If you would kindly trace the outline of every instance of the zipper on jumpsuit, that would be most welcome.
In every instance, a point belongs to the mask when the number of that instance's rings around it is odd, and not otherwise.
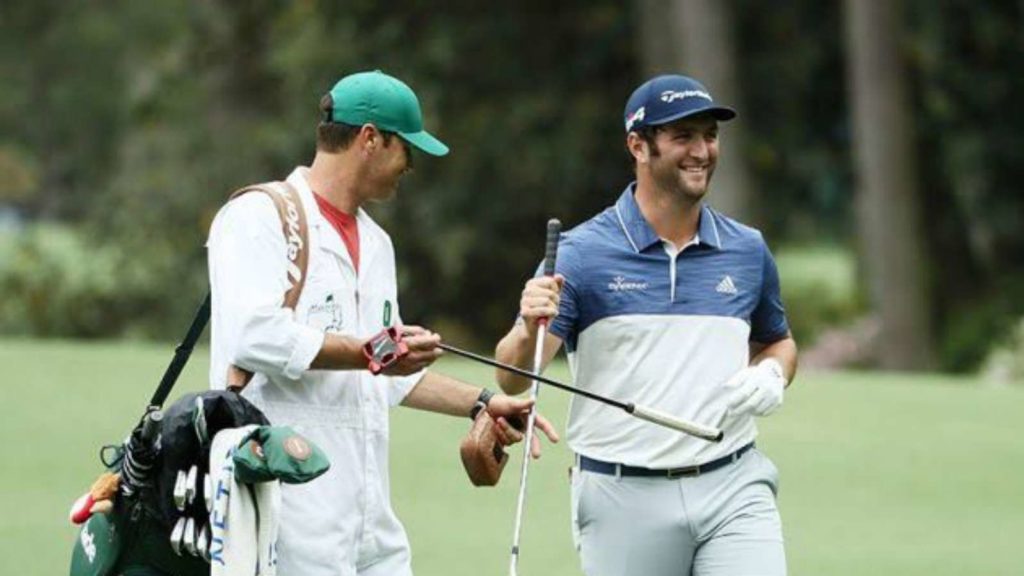
[[[358,565],[366,534],[370,511],[370,494],[373,489],[369,475],[369,466],[371,455],[365,398],[362,381],[360,383],[358,396],[359,402],[358,410],[360,415],[361,426],[359,430],[363,453],[362,482],[362,497],[360,501],[361,514],[359,528],[354,541],[353,559]],[[342,260],[343,264],[348,266],[355,280],[354,300],[355,306],[355,334],[362,334],[364,330],[360,298],[363,277],[359,273],[346,249]],[[362,253],[365,243],[360,241],[360,261],[365,264],[367,260]],[[360,380],[366,376],[361,374]],[[359,225],[357,220],[357,231]]]
[[[361,425],[358,431],[363,448],[362,485],[362,493],[358,503],[360,514],[360,523],[354,539],[352,554],[354,561],[358,562],[360,548],[365,534],[368,514],[368,491],[369,480],[367,472],[368,468],[367,464],[369,456],[366,439],[366,433],[367,429],[365,403],[363,398],[362,373],[360,372],[360,383],[357,397],[358,401],[357,409],[360,416]],[[355,314],[353,334],[357,336],[363,332],[362,327],[360,304],[360,284],[361,278],[356,269],[347,249],[336,256],[336,262],[342,269],[343,278],[346,274],[346,269],[354,280],[355,288],[353,292]]]
[[[369,511],[370,478],[368,473],[370,453],[369,452],[368,429],[366,417],[366,402],[364,401],[362,379],[366,376],[360,373],[360,382],[358,394],[359,403],[358,410],[360,417],[361,426],[359,430],[363,453],[362,480],[362,497],[360,501],[360,525],[354,541],[353,559],[358,564],[362,544],[366,534]],[[361,284],[362,278],[356,269],[347,250],[342,258],[343,264],[349,267],[355,280],[354,300],[355,306],[355,331],[357,335],[363,333],[362,318],[360,300]],[[362,242],[360,242],[360,251],[362,248]]]

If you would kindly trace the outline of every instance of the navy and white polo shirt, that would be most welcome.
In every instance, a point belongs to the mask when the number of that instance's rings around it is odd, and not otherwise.
[[[556,270],[566,277],[559,314],[551,323],[550,332],[564,340],[575,385],[618,399],[639,403],[691,421],[721,426],[726,434],[722,443],[714,444],[636,419],[619,410],[579,396],[572,399],[567,430],[568,443],[575,452],[602,460],[652,468],[667,468],[703,463],[732,452],[755,438],[757,431],[752,417],[725,418],[727,396],[721,385],[748,363],[749,341],[770,343],[788,336],[788,326],[780,296],[776,265],[759,231],[743,225],[704,206],[701,211],[697,237],[679,252],[657,236],[639,210],[630,184],[615,205],[561,236]]]

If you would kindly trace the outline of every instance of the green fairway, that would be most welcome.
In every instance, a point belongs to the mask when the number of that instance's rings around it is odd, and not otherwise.
[[[791,575],[1016,575],[1024,572],[1024,481],[1024,388],[987,388],[969,379],[854,373],[801,373],[779,414],[762,421],[759,447],[778,464],[782,477],[780,497]],[[65,574],[76,530],[67,521],[67,509],[99,473],[98,447],[121,438],[140,415],[172,353],[172,346],[114,343],[89,344],[0,339],[6,406],[0,424],[6,473],[2,481],[0,535],[3,575]],[[401,409],[394,412],[391,460],[394,504],[412,539],[415,570],[420,576],[506,574],[519,472],[518,448],[498,489],[474,489],[463,474],[456,448],[470,421]],[[567,471],[571,458],[566,446],[549,447],[532,467],[519,573],[525,576],[571,575],[580,573],[570,538]],[[437,369],[479,384],[492,382],[491,369],[448,358]],[[184,390],[204,388],[208,363],[204,351],[198,351],[172,398]],[[562,391],[542,389],[541,408],[561,429],[568,397]],[[563,364],[549,373],[567,379]]]

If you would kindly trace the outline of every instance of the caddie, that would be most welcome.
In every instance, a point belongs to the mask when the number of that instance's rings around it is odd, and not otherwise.
[[[424,129],[419,101],[407,84],[378,70],[345,76],[321,100],[322,120],[316,130],[316,155],[309,167],[297,167],[279,187],[297,192],[300,206],[287,208],[284,228],[274,201],[268,194],[246,193],[228,202],[215,219],[207,242],[212,300],[211,387],[234,385],[238,373],[254,374],[242,392],[276,425],[289,425],[322,448],[332,464],[327,474],[307,484],[284,486],[278,554],[279,574],[310,576],[398,576],[411,574],[409,542],[389,502],[388,410],[398,404],[463,417],[482,409],[495,418],[503,443],[518,442],[522,437],[505,418],[524,415],[532,403],[483,390],[425,369],[440,356],[440,336],[421,327],[402,325],[397,296],[395,255],[390,237],[361,207],[394,197],[402,177],[412,170],[413,148],[434,157],[447,155],[448,147]],[[408,353],[378,357],[377,351],[388,349],[388,342],[373,339],[388,327],[397,327]],[[554,442],[558,437],[548,422],[539,418],[537,426]],[[289,307],[284,294],[301,285],[298,301]],[[308,247],[301,240],[302,219],[308,231]],[[305,251],[308,262],[294,259]],[[367,367],[384,370],[375,376]],[[529,448],[538,456],[539,444]],[[364,346],[372,340],[370,355]]]
[[[722,443],[713,443],[637,420],[617,410],[579,396],[572,399],[566,433],[577,460],[572,472],[573,535],[587,576],[778,576],[786,573],[782,528],[776,502],[779,474],[770,459],[755,447],[756,419],[777,411],[796,369],[797,351],[783,308],[776,264],[760,232],[710,208],[704,201],[719,155],[719,123],[734,119],[736,112],[715,102],[705,86],[686,76],[668,75],[648,79],[633,92],[624,110],[625,144],[635,166],[635,181],[627,185],[614,205],[562,236],[556,276],[530,279],[521,295],[519,320],[497,346],[498,360],[529,367],[541,318],[552,318],[544,344],[546,363],[564,344],[576,386],[607,396],[628,399],[690,421],[719,426],[725,434]],[[500,371],[498,378],[506,393],[521,393],[529,384],[523,378]]]

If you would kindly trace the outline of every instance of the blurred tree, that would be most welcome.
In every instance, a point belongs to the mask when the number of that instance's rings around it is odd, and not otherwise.
[[[742,113],[723,131],[723,156],[711,202],[723,209],[731,160],[745,160],[757,199],[754,220],[774,243],[850,243],[861,235],[853,226],[853,184],[842,5],[814,0],[689,2],[587,0],[481,5],[470,0],[377,2],[177,0],[64,2],[6,2],[0,9],[0,210],[15,206],[32,220],[55,220],[79,227],[50,262],[50,276],[32,275],[32,245],[19,245],[20,265],[0,269],[31,276],[0,284],[6,301],[69,307],[96,301],[103,314],[66,314],[76,322],[48,324],[47,333],[102,335],[143,333],[173,338],[205,288],[203,241],[211,218],[232,188],[282,175],[311,157],[318,99],[341,74],[380,67],[408,81],[420,95],[428,126],[453,147],[446,159],[420,159],[396,202],[371,207],[396,240],[405,318],[437,327],[455,341],[489,346],[513,317],[518,291],[539,260],[545,219],[555,215],[571,227],[612,202],[632,176],[622,144],[622,107],[631,89],[652,74],[669,70],[691,72]],[[970,369],[1024,311],[1024,197],[1017,188],[1024,179],[1024,74],[1023,6],[1015,0],[904,0],[905,21],[897,47],[905,66],[906,111],[917,156],[916,180],[928,218],[921,230],[934,298],[928,319],[945,368]],[[64,266],[112,270],[123,280],[120,284],[52,279],[79,277]],[[37,288],[52,280],[66,284],[63,297],[47,299]],[[799,312],[822,298],[788,303],[794,315],[828,318]],[[31,235],[43,249],[48,228]],[[76,255],[100,253],[103,266]],[[141,294],[106,294],[110,285]]]
[[[916,23],[905,47],[916,88],[916,104],[922,165],[919,175],[927,214],[927,237],[935,266],[933,278],[936,323],[943,367],[959,370],[973,369],[984,359],[988,349],[1011,336],[1024,311],[1024,235],[1024,196],[1020,190],[1024,175],[1024,108],[1018,105],[1024,96],[1024,4],[1012,1],[946,0],[940,3],[918,0],[910,4],[909,21]]]
[[[913,109],[910,104],[899,41],[902,36],[901,3],[890,0],[846,0],[846,12],[850,86],[854,124],[855,160],[858,171],[858,224],[861,262],[874,304],[881,321],[878,354],[882,367],[889,369],[925,369],[933,366],[929,262],[923,226],[922,204],[918,189]]]
[[[0,147],[5,158],[4,172],[29,186],[17,192],[19,203],[29,215],[53,218],[79,218],[89,202],[91,192],[105,181],[125,118],[121,104],[122,71],[117,64],[119,51],[117,10],[123,2],[66,3],[55,0],[41,0],[32,2],[9,2],[0,9],[0,69],[4,80],[0,89]]]
[[[734,4],[738,70],[744,86],[744,104],[738,124],[750,127],[744,136],[757,198],[758,220],[774,242],[815,244],[824,242],[845,244],[853,237],[850,191],[852,186],[847,96],[843,74],[845,67],[840,3],[811,0],[793,0],[786,2],[765,2],[758,0],[731,0]]]
[[[670,73],[680,73],[694,77],[706,85],[718,101],[737,108],[742,118],[744,107],[736,63],[736,50],[733,33],[736,27],[732,15],[733,2],[729,0],[673,0],[668,3],[656,0],[636,0],[635,9],[640,27],[637,33],[641,48],[642,66],[648,76]],[[748,170],[745,121],[722,126],[722,150],[709,203],[726,214],[751,224],[761,224],[765,219],[759,218]]]

